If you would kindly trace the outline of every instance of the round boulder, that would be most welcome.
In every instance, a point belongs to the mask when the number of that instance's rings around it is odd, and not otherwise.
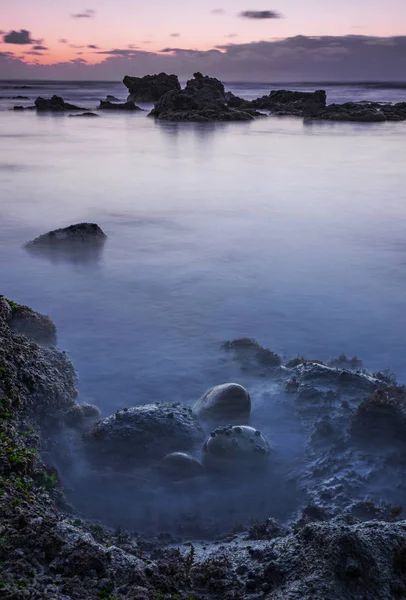
[[[176,480],[187,479],[197,477],[204,473],[204,469],[201,463],[194,457],[186,453],[180,452],[174,452],[165,456],[165,457],[161,464],[161,472],[168,478]]]
[[[207,391],[205,395],[197,401],[193,408],[196,415],[202,420],[217,424],[234,423],[244,423],[248,422],[251,410],[251,401],[250,396],[243,386],[235,383],[228,383],[216,386]]]
[[[94,458],[125,470],[149,462],[163,459],[167,454],[177,451],[191,451],[203,441],[204,435],[197,418],[190,408],[179,404],[157,403],[133,407],[116,412],[116,414],[98,422],[92,430],[86,436],[88,447]]]
[[[220,427],[214,430],[204,444],[202,452],[202,462],[204,467],[213,472],[226,473],[237,471],[245,470],[255,471],[265,467],[271,452],[269,444],[261,432],[251,427],[242,425],[240,426],[232,426]]]

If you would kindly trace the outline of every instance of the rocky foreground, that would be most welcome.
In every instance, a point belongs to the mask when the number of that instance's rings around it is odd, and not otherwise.
[[[306,122],[326,121],[373,123],[392,121],[406,121],[406,103],[353,102],[327,105],[326,91],[305,92],[281,90],[272,90],[268,95],[249,101],[225,91],[224,84],[216,78],[205,76],[198,71],[182,90],[177,75],[163,73],[141,77],[125,76],[123,82],[129,92],[127,101],[123,103],[111,96],[101,101],[98,110],[120,112],[134,112],[142,110],[135,102],[154,103],[154,108],[147,115],[158,120],[180,122],[248,122],[262,116],[291,116],[303,118]],[[66,102],[57,95],[49,99],[38,97],[33,107],[14,106],[15,111],[34,110],[40,113],[61,113],[82,111],[82,115],[71,116],[96,116],[96,114]]]
[[[0,597],[11,600],[178,599],[182,600],[219,599],[371,600],[401,598],[406,596],[406,522],[401,520],[402,507],[380,501],[386,481],[389,501],[404,495],[406,447],[405,390],[387,373],[370,374],[362,370],[358,360],[341,357],[329,366],[299,357],[283,366],[280,357],[248,338],[224,344],[224,352],[266,381],[276,382],[277,394],[305,431],[304,459],[298,472],[301,504],[282,524],[272,519],[272,505],[266,518],[247,527],[222,525],[219,520],[210,535],[195,535],[168,528],[151,535],[131,534],[119,528],[113,530],[80,515],[67,502],[59,472],[54,468],[55,444],[68,431],[83,443],[95,473],[110,460],[110,473],[127,478],[139,468],[157,470],[172,485],[180,482],[182,495],[196,483],[197,493],[217,477],[218,489],[225,491],[234,477],[257,465],[261,482],[255,493],[266,489],[267,465],[278,462],[278,448],[269,448],[268,442],[250,422],[254,399],[240,386],[229,384],[209,390],[192,408],[174,403],[127,408],[99,422],[98,408],[78,403],[74,368],[64,353],[44,343],[54,343],[55,327],[50,318],[0,297]],[[137,478],[134,504],[141,493],[143,479]],[[178,456],[164,458],[166,452],[183,451],[179,468]],[[219,421],[223,423],[207,435],[208,428]],[[224,419],[240,423],[224,427]],[[226,465],[236,467],[236,474],[229,473]],[[195,461],[186,467],[184,455]],[[165,436],[168,426],[172,434]]]

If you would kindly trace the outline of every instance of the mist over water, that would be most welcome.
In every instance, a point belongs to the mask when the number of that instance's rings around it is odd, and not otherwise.
[[[104,416],[124,407],[158,401],[192,404],[212,385],[235,380],[249,389],[253,402],[252,423],[267,435],[279,458],[273,480],[286,486],[285,500],[293,495],[285,476],[301,456],[301,434],[285,416],[282,398],[275,394],[274,384],[244,371],[220,347],[225,340],[248,336],[288,358],[298,355],[326,360],[342,353],[360,356],[371,371],[390,367],[403,383],[406,379],[405,296],[406,288],[405,217],[406,123],[361,124],[327,123],[304,124],[300,118],[263,118],[251,123],[185,124],[155,122],[144,114],[107,114],[92,120],[0,111],[0,248],[1,294],[52,316],[58,328],[58,345],[67,351],[78,372],[80,401],[97,404]],[[103,248],[86,256],[32,256],[21,247],[23,243],[49,230],[83,221],[97,222],[109,237]],[[125,99],[123,85],[51,86],[44,90],[12,90],[27,95],[59,93],[67,100],[90,107],[110,93]],[[329,95],[330,102],[357,99],[405,100],[405,89],[353,88],[335,86]],[[251,83],[244,96],[248,98],[268,93],[270,86],[253,88]],[[86,480],[77,501],[85,501]],[[243,95],[237,84],[228,88]],[[99,514],[109,512],[103,502]],[[7,85],[0,93],[11,95]]]

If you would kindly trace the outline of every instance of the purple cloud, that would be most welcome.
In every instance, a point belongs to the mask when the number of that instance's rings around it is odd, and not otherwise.
[[[114,56],[123,56],[121,57],[128,56],[133,56],[136,54],[136,50],[124,49],[111,49],[113,50],[108,50],[95,52],[95,54],[107,55]]]
[[[93,44],[89,44],[87,47],[87,48],[92,49],[99,49],[99,46]]]
[[[72,18],[78,19],[87,18],[92,18],[95,16],[96,12],[96,11],[92,9],[88,9],[81,13],[71,14]]]
[[[64,38],[62,38],[58,40],[59,42],[59,43],[63,44],[67,44],[68,42],[68,40]]]
[[[249,10],[239,13],[239,17],[250,19],[255,19],[259,20],[268,19],[277,19],[282,18],[281,14],[275,11],[271,10],[257,11],[252,10]]]
[[[22,29],[18,31],[13,30],[6,34],[3,39],[4,43],[23,45],[30,44],[34,42],[29,31]]]
[[[172,33],[171,32],[170,37],[176,38],[180,37],[181,34],[179,33]]]
[[[220,8],[215,9],[211,10],[211,13],[217,15],[221,15],[225,14],[225,13],[224,9]]]
[[[44,50],[44,51],[48,50],[48,47],[47,47],[40,45],[35,45],[37,46],[33,46],[33,50]]]
[[[238,35],[234,33],[229,34],[225,35],[226,38],[233,38],[238,37]]]

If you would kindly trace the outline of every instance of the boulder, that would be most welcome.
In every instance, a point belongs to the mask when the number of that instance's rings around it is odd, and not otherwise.
[[[128,101],[134,102],[144,102],[149,103],[158,101],[164,94],[171,90],[180,91],[181,87],[177,76],[173,74],[169,75],[163,72],[155,75],[147,75],[143,77],[135,77],[125,76],[123,82],[129,91]]]
[[[69,103],[65,102],[62,97],[54,95],[51,99],[47,99],[40,97],[37,98],[35,102],[35,106],[38,112],[62,112],[70,110],[86,111],[85,108],[78,107]]]
[[[132,407],[121,411],[97,423],[86,438],[88,448],[95,461],[99,461],[104,464],[110,464],[122,470],[130,470],[135,466],[162,459],[168,454],[178,451],[190,451],[203,442],[204,434],[197,417],[190,408],[179,404],[157,403]]]
[[[194,413],[201,419],[205,421],[218,424],[235,423],[247,423],[249,419],[251,411],[251,401],[250,396],[243,386],[235,383],[225,383],[227,384],[218,385],[207,391],[202,398],[197,401],[193,408]]]
[[[103,110],[124,111],[138,111],[142,109],[136,105],[133,101],[128,101],[124,103],[115,103],[108,101],[100,101],[99,110]]]
[[[55,230],[51,231],[36,238],[26,244],[28,248],[58,246],[64,246],[74,244],[82,244],[98,242],[104,242],[107,236],[96,223],[79,223]]]
[[[204,473],[204,469],[201,463],[194,457],[186,453],[180,452],[173,452],[173,453],[166,455],[160,466],[163,475],[173,480],[179,480],[188,479],[200,476]]]
[[[24,335],[42,345],[56,345],[56,326],[50,317],[33,310],[26,306],[11,302],[10,304],[12,312],[10,322],[10,328],[16,333]]]
[[[268,459],[271,452],[268,442],[261,432],[251,427],[242,425],[233,427],[229,425],[225,427],[220,427],[214,430],[204,444],[202,452],[202,462],[204,467],[209,471],[226,474],[231,473],[237,473],[243,471],[254,471],[263,469],[268,463]]]

